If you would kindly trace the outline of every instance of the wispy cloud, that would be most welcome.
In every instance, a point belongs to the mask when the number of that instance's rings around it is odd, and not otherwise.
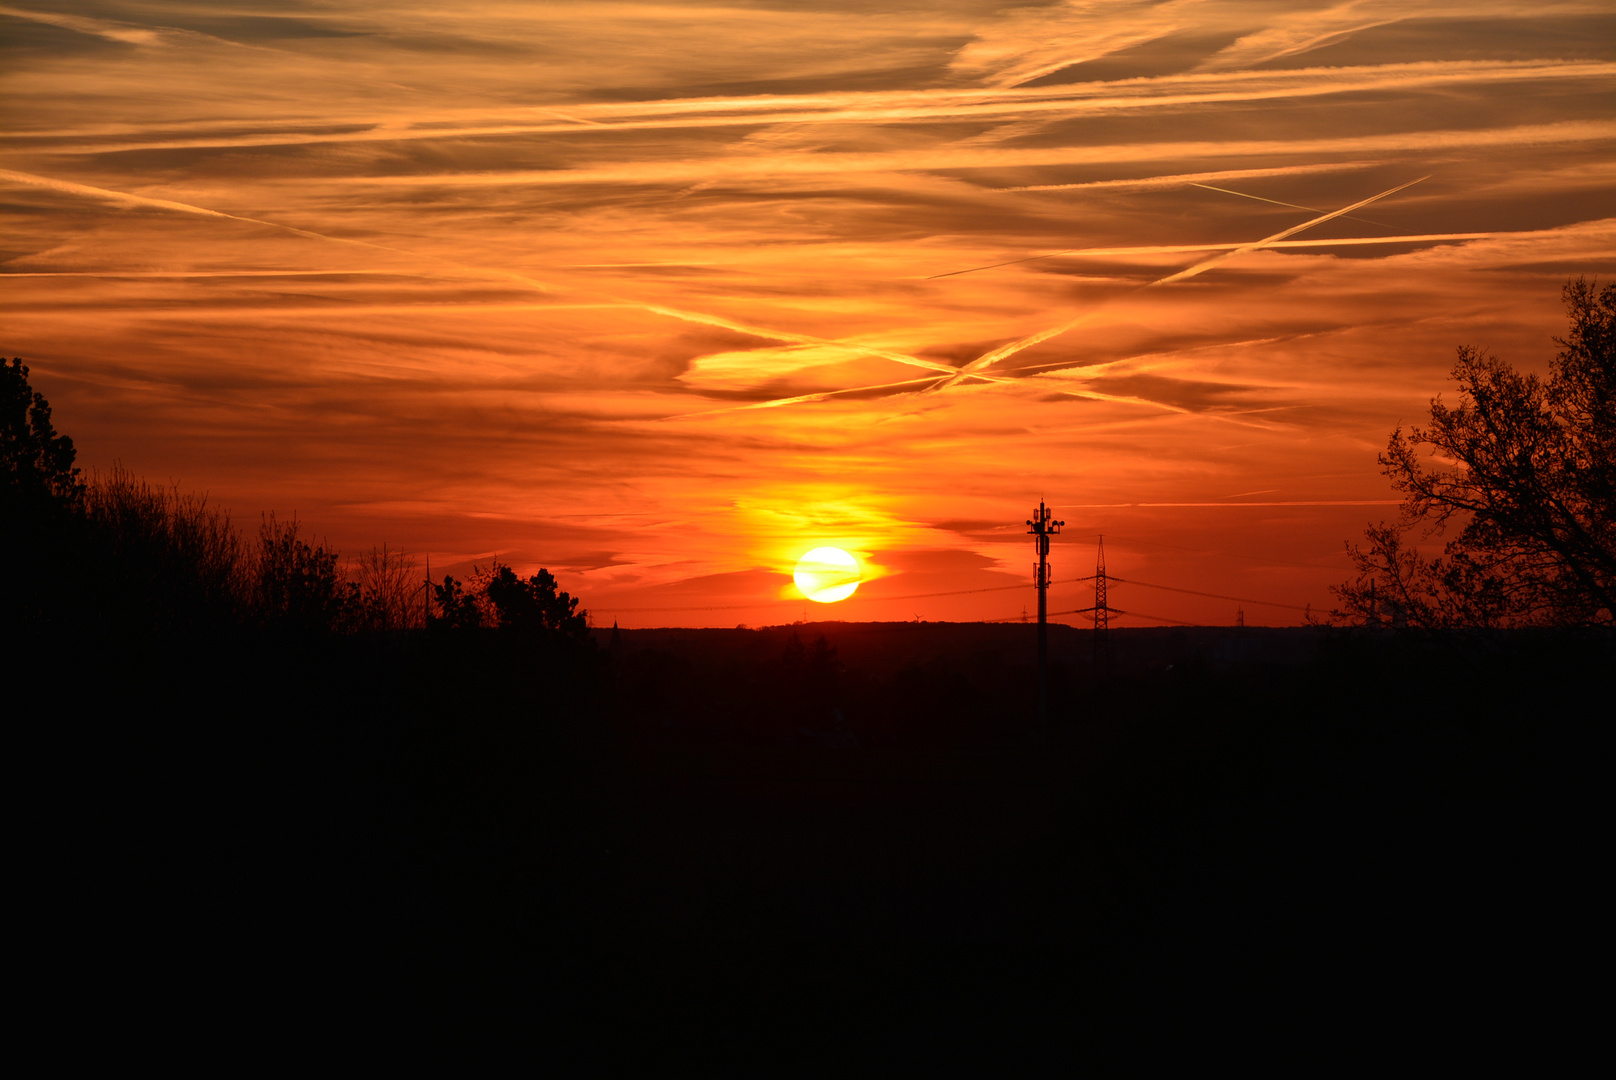
[[[325,116],[317,127],[305,121],[279,125],[283,130],[239,131],[239,122],[204,121],[188,125],[195,133],[177,136],[173,124],[111,125],[32,132],[30,138],[54,140],[54,153],[95,154],[156,150],[482,139],[514,136],[577,135],[762,126],[933,124],[1032,117],[1034,124],[1083,116],[1374,92],[1397,92],[1466,84],[1480,86],[1534,81],[1596,80],[1616,77],[1616,63],[1601,61],[1495,62],[1449,61],[1246,73],[1224,76],[1193,74],[1140,81],[1039,89],[1003,88],[731,97],[625,103],[503,107],[497,112],[522,118],[490,122],[486,106],[472,119],[465,110],[430,106],[394,116],[363,114]],[[975,140],[987,144],[1005,141],[1009,133]]]
[[[959,151],[942,148],[918,152],[832,153],[761,158],[735,156],[663,161],[648,165],[544,170],[415,173],[349,178],[343,182],[382,187],[544,185],[635,185],[684,183],[707,180],[734,181],[802,175],[845,175],[849,173],[1008,169],[1065,165],[1092,165],[1164,160],[1220,159],[1282,155],[1317,157],[1329,154],[1355,155],[1415,151],[1435,151],[1616,140],[1616,121],[1574,120],[1490,130],[1430,130],[1343,137],[1093,145],[1030,149],[978,149]]]
[[[261,48],[254,45],[235,41],[192,29],[175,26],[129,22],[62,12],[47,12],[0,4],[0,15],[48,25],[77,33],[131,46],[165,48],[181,48],[198,45],[243,50]]]

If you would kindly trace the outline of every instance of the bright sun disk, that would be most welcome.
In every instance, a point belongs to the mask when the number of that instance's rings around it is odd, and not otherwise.
[[[860,568],[856,559],[846,551],[833,547],[820,547],[807,552],[798,562],[794,572],[794,579],[798,588],[808,598],[819,603],[829,603],[845,599],[853,594],[861,580]]]

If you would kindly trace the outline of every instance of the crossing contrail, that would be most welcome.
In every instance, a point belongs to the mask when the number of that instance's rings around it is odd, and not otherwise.
[[[1027,337],[994,350],[960,368],[952,369],[948,377],[941,379],[918,379],[818,392],[679,415],[667,419],[679,419],[808,403],[849,394],[919,386],[921,393],[933,393],[969,378],[983,379],[983,370],[1025,349],[1069,331],[1096,314],[1092,310],[1058,326]],[[1282,243],[1289,237],[1314,226],[1342,216],[1431,178],[1427,175],[1333,211],[1321,214],[1305,222],[1253,242],[1229,246],[1217,255],[1139,287],[1136,291],[1184,280],[1197,275],[1241,254]],[[1101,397],[1091,392],[1065,391],[1076,396]],[[1453,234],[1452,239],[1472,238],[1470,234]]]
[[[1276,243],[1307,229],[1345,215],[1430,178],[1425,176],[1387,190],[1334,211],[1323,214],[1259,240],[1238,246],[1142,286],[1137,291],[1178,282],[1201,274],[1231,259]],[[1066,333],[1098,313],[1091,310],[1067,322],[995,349],[960,368],[955,376],[926,391],[938,392],[956,384],[964,377],[989,367],[1025,349]]]
[[[1305,211],[1312,213],[1323,213],[1317,209],[1299,205],[1207,184],[1190,181],[1187,185],[1208,190],[1237,196],[1253,200]],[[1349,215],[1348,219],[1362,222],[1384,228],[1395,228],[1395,226]]]

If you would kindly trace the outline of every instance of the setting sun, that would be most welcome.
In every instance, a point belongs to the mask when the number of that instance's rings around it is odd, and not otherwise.
[[[853,594],[861,580],[860,568],[856,559],[846,551],[833,547],[820,547],[807,552],[798,562],[793,575],[796,585],[807,598],[820,603],[829,603],[845,599]]]

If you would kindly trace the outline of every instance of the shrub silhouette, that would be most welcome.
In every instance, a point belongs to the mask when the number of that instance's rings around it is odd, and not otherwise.
[[[93,477],[83,496],[84,544],[105,579],[98,592],[122,626],[152,631],[205,630],[239,622],[246,612],[253,567],[244,544],[226,513],[209,505],[207,497],[156,488],[117,465],[107,477]]]
[[[298,536],[300,525],[296,518],[281,524],[272,513],[264,516],[260,528],[252,596],[252,612],[261,625],[277,629],[308,632],[327,632],[345,628],[353,623],[359,605],[358,586],[344,580],[338,569],[338,553],[322,544],[314,546]]]

